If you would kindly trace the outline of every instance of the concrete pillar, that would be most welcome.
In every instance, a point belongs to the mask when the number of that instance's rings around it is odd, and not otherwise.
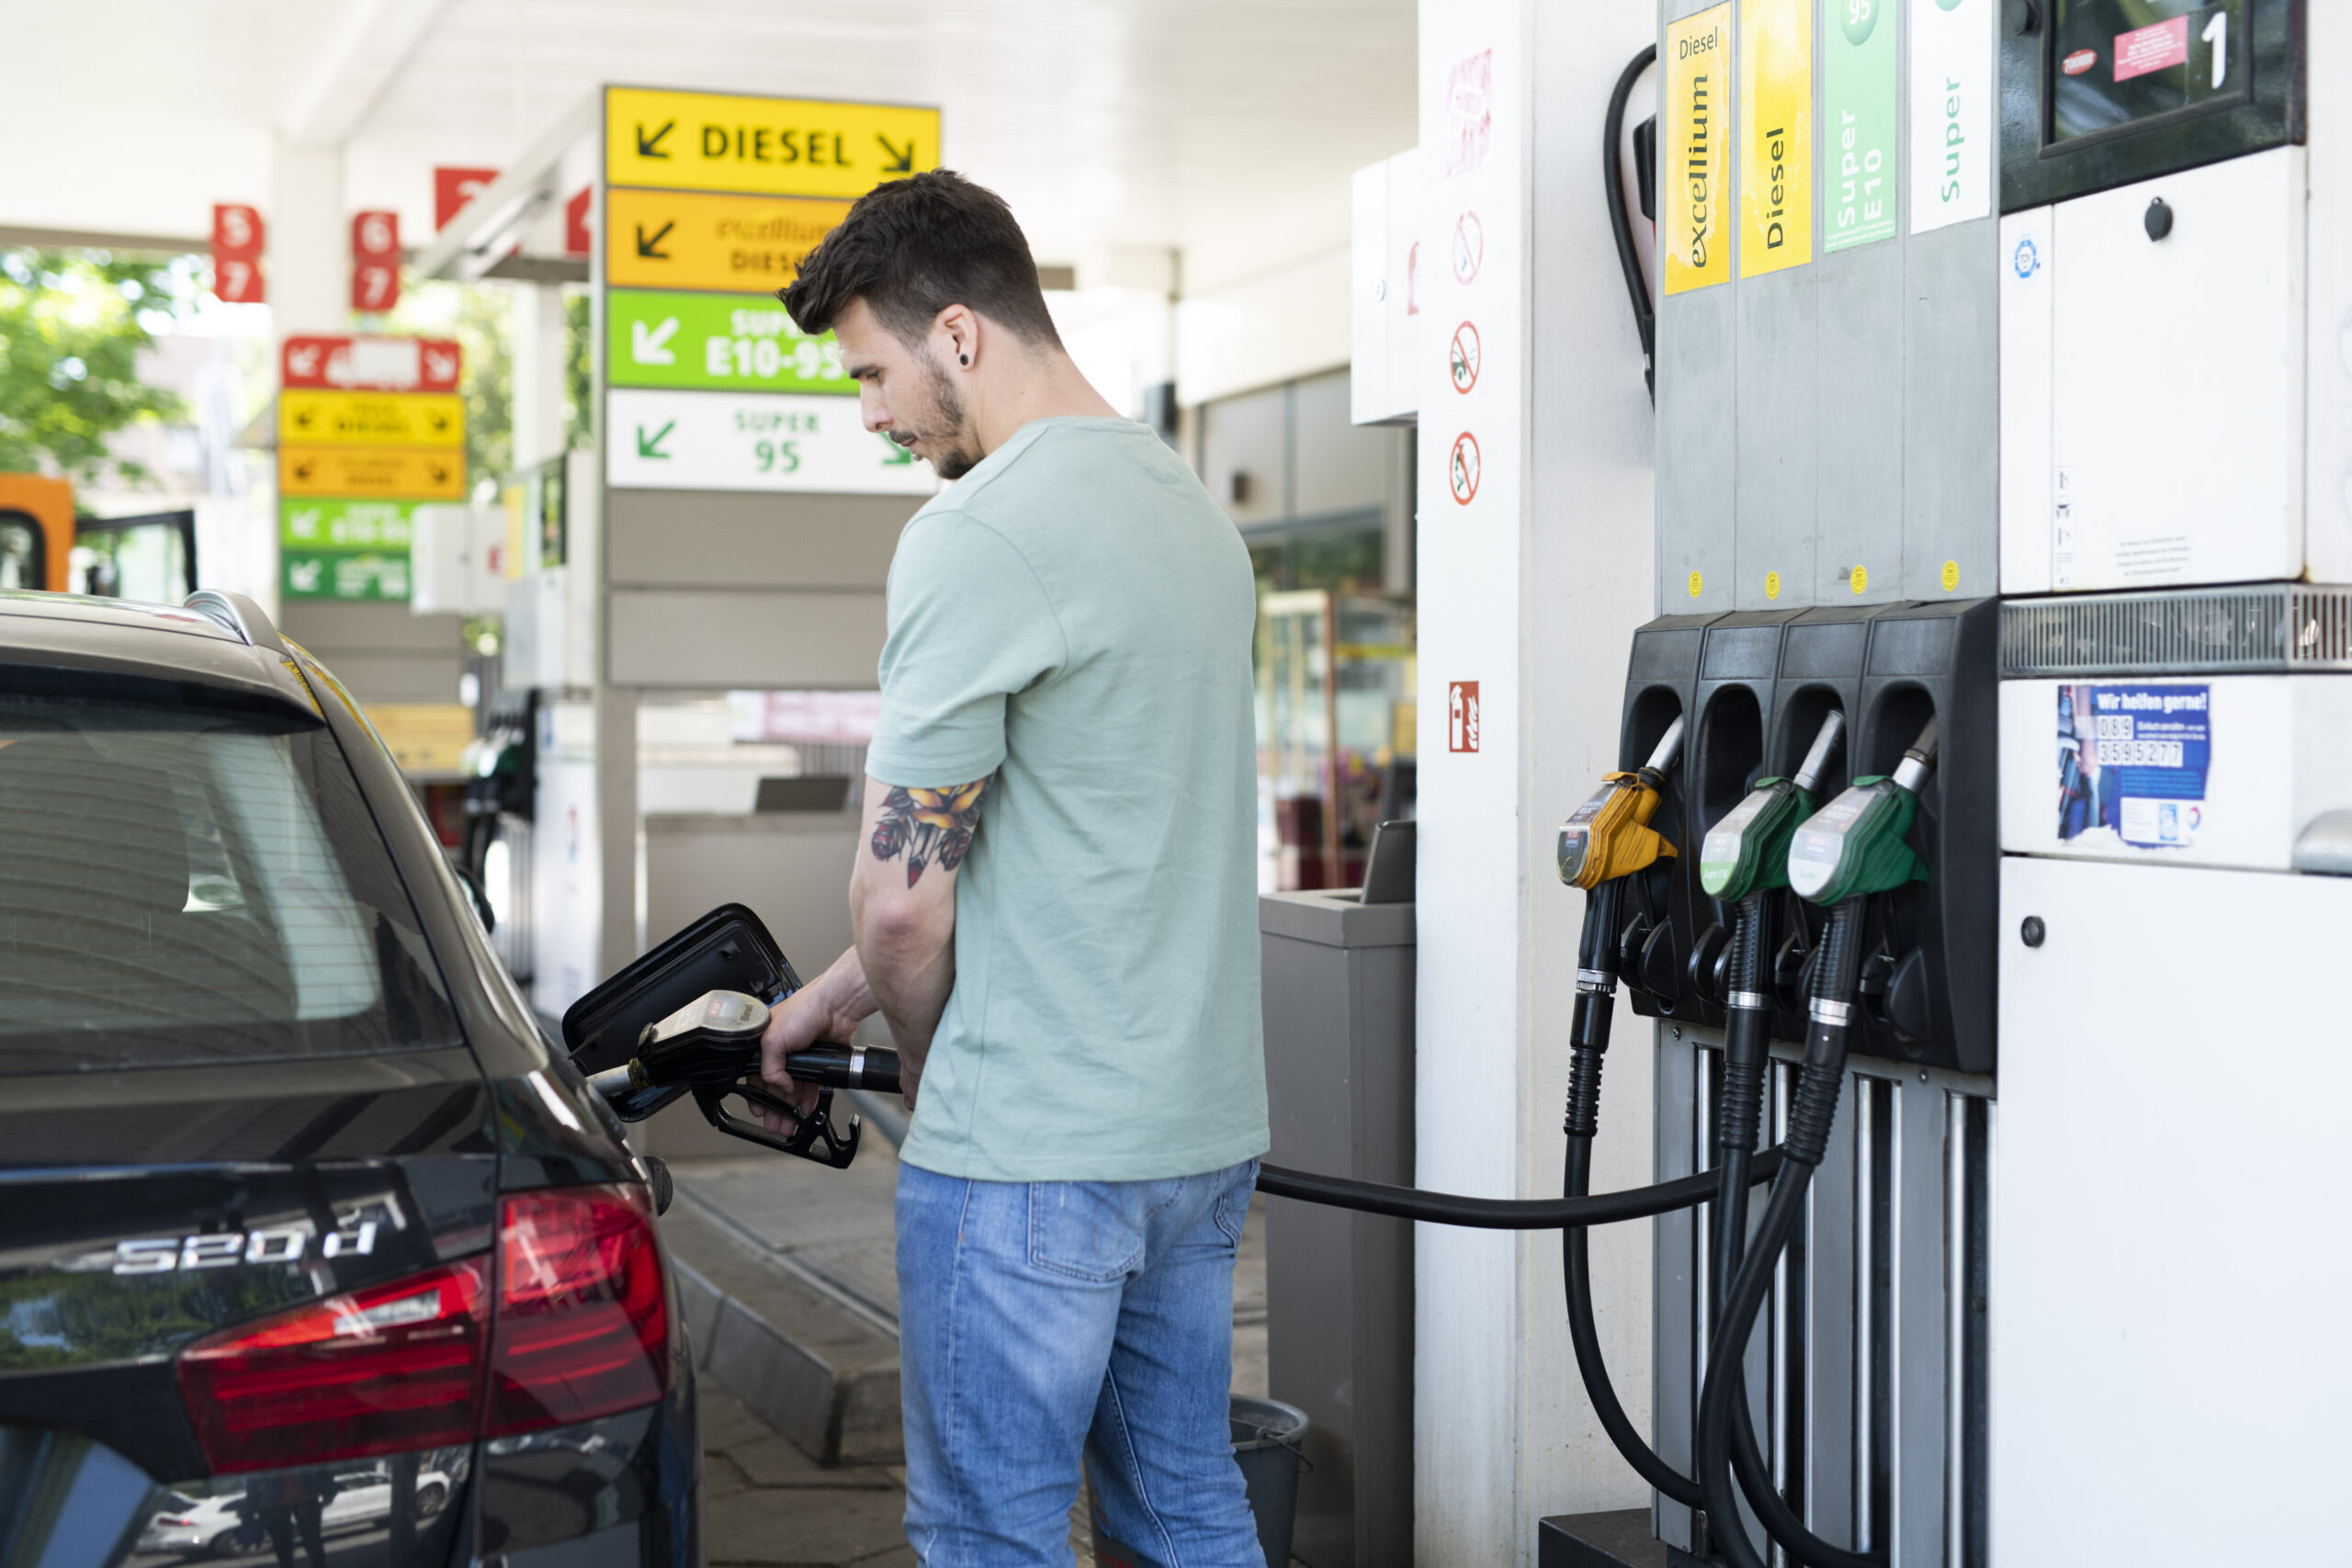
[[[298,144],[281,134],[273,139],[269,197],[263,215],[267,228],[265,278],[274,329],[280,338],[297,333],[334,333],[347,330],[349,316],[349,224],[345,195],[343,148]]]
[[[1424,0],[1419,13],[1423,338],[1417,457],[1420,731],[1418,1013],[1419,1184],[1483,1196],[1556,1196],[1579,896],[1559,885],[1552,863],[1555,825],[1613,764],[1629,634],[1650,608],[1651,441],[1639,354],[1607,226],[1599,171],[1601,122],[1611,81],[1655,26],[1648,10],[1541,7],[1532,0]],[[1422,1226],[1417,1237],[1416,1560],[1429,1568],[1534,1562],[1536,1519],[1547,1514],[1642,1506],[1647,1495],[1594,1424],[1566,1342],[1557,1234],[1510,1235]],[[1649,1404],[1647,1225],[1595,1234],[1597,1308],[1621,1398],[1645,1426]],[[1650,1030],[1621,1006],[1596,1165],[1597,1188],[1639,1184],[1649,1170]],[[1480,368],[1466,391],[1453,376],[1449,343],[1463,323],[1477,334]]]
[[[554,284],[523,284],[514,286],[513,380],[514,462],[518,471],[560,454],[564,448],[564,401],[566,395],[566,337],[561,288]]]

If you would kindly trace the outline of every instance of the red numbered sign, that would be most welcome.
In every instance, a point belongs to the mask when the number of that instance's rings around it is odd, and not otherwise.
[[[212,253],[214,267],[214,293],[226,303],[260,303],[266,300],[261,260],[266,238],[265,225],[258,209],[247,204],[216,204],[213,209]]]
[[[437,166],[434,170],[435,199],[435,221],[436,231],[446,226],[480,191],[496,180],[499,171],[493,168]]]
[[[356,311],[376,313],[390,310],[397,305],[401,295],[399,216],[394,210],[368,210],[356,213],[352,220],[351,242],[353,261],[350,307]]]

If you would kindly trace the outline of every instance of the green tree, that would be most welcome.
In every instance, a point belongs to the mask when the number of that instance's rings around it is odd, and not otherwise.
[[[105,253],[12,249],[0,252],[0,471],[54,470],[75,479],[94,481],[110,468],[132,483],[150,477],[141,465],[112,457],[107,437],[137,422],[186,417],[177,395],[140,382],[137,358],[174,320],[175,302],[169,262],[129,260]]]

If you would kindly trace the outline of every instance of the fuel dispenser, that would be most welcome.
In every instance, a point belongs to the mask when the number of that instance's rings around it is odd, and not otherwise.
[[[1659,160],[1717,171],[1729,223],[1705,236],[1722,262],[1668,268],[1657,288],[1657,608],[1631,649],[1620,765],[1631,767],[1671,719],[1688,725],[1685,764],[1652,824],[1685,850],[1627,881],[1626,987],[1657,1030],[1656,1176],[1719,1175],[1715,1201],[1656,1220],[1652,1433],[1621,1433],[1613,1396],[1583,1368],[1597,1415],[1655,1493],[1651,1527],[1677,1565],[2301,1560],[2336,1551],[2317,1516],[2283,1508],[2249,1522],[2230,1501],[2324,1486],[2352,1454],[2312,1414],[2352,1390],[2327,1308],[2344,1282],[2322,1215],[2280,1193],[2321,1190],[2336,1132],[2308,1097],[2352,1091],[2339,1031],[2313,1018],[2301,976],[2331,971],[2352,917],[2352,8],[2267,0],[1927,0],[1901,6],[1669,0],[1661,11]],[[1736,221],[1747,150],[1713,146],[1761,71],[1817,94],[1818,254],[1751,267]],[[2185,1224],[2175,1202],[2099,1203],[2083,1173],[2136,1167],[2186,1128],[2228,1150],[2232,1174]],[[1851,153],[1897,172],[1883,228],[1848,229],[1836,161]],[[1616,1562],[1562,1518],[1544,1521],[1540,1562]],[[1903,87],[1900,118],[1846,114],[1871,71]],[[1752,1225],[1745,1201],[1761,1143],[1781,1155],[1771,1200]],[[2245,1354],[2250,1279],[2261,1279],[2263,1353]],[[1718,59],[1736,29],[1738,58],[1700,85],[1679,61]],[[1668,202],[1661,248],[1691,253]]]

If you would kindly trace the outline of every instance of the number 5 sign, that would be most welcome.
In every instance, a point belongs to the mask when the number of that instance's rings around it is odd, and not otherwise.
[[[218,298],[228,303],[262,303],[265,298],[261,259],[265,237],[264,222],[257,209],[248,205],[216,204],[213,209],[212,256],[214,266],[213,290]]]

